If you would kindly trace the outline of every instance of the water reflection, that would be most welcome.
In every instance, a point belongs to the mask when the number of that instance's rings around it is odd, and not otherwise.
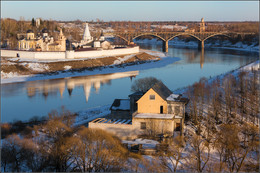
[[[202,69],[203,68],[204,60],[204,49],[202,49],[200,53],[200,68]]]
[[[217,75],[222,74],[242,66],[248,63],[259,59],[258,53],[250,53],[232,50],[212,49],[206,49],[205,52],[197,49],[174,48],[174,46],[169,46],[169,50],[168,55],[171,57],[178,57],[182,60],[163,66],[154,66],[153,68],[143,69],[140,65],[139,71],[135,71],[120,73],[69,78],[24,82],[5,84],[1,84],[1,122],[10,122],[15,119],[20,120],[27,120],[35,115],[40,116],[46,116],[50,111],[59,109],[63,106],[73,112],[76,112],[99,106],[107,105],[113,103],[114,99],[119,98],[127,98],[127,97],[131,91],[131,85],[134,83],[130,80],[134,77],[138,79],[151,76],[155,77],[161,80],[173,91],[180,88],[190,85],[198,81],[203,77],[209,78]],[[140,48],[149,49],[155,51],[160,51],[162,47],[161,45],[144,43]]]
[[[94,87],[96,93],[99,93],[100,87],[105,84],[110,84],[112,79],[117,79],[129,77],[132,81],[132,78],[137,76],[139,73],[139,71],[129,71],[131,72],[126,72],[110,74],[98,75],[86,76],[69,78],[59,79],[49,80],[37,81],[33,81],[27,82],[25,86],[27,91],[27,96],[30,98],[34,97],[38,94],[42,95],[45,99],[45,100],[51,95],[57,95],[58,92],[62,100],[63,96],[63,95],[66,89],[70,97],[75,87],[83,87],[84,92],[85,96],[86,102],[88,102],[90,95],[92,86],[93,87]]]

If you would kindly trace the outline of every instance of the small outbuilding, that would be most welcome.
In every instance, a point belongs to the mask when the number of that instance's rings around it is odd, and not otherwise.
[[[132,117],[130,113],[130,100],[128,99],[115,99],[113,103],[110,108],[111,114],[111,118],[120,119],[131,119]]]

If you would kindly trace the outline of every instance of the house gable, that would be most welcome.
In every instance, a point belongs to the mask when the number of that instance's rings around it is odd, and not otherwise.
[[[153,88],[151,88],[137,101],[138,107],[137,112],[140,113],[156,113],[158,114],[163,113],[167,113],[167,101],[162,98]]]

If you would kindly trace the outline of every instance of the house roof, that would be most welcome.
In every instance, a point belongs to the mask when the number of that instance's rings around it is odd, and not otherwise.
[[[152,88],[157,94],[165,100],[168,99],[166,98],[172,94],[172,92],[161,82],[159,82],[155,84]]]
[[[141,91],[138,91],[129,95],[128,96],[128,97],[135,96],[141,96],[145,94]]]
[[[115,99],[113,103],[110,108],[110,110],[120,110],[129,111],[130,109],[130,100],[128,99]]]

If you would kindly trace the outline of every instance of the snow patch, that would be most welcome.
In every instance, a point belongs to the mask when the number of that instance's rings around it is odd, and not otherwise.
[[[158,143],[159,145],[159,142],[154,140],[145,139],[139,138],[136,139],[132,141],[124,140],[123,139],[122,143],[127,143],[128,145],[135,144],[142,144],[143,146],[142,148],[146,149],[155,148]]]
[[[72,68],[72,66],[64,66],[64,70],[68,70]]]
[[[166,54],[162,52],[152,51],[151,50],[139,49],[140,52],[144,52],[150,55],[161,57],[161,58],[166,57]]]
[[[21,65],[23,65],[28,68],[34,71],[37,71],[42,72],[50,69],[49,68],[47,65],[46,65],[38,63],[21,63]]]
[[[135,56],[135,54],[133,55],[129,55],[125,56],[122,58],[119,57],[117,60],[115,60],[113,64],[116,65],[123,63],[125,61],[126,61],[131,58]]]
[[[9,78],[18,77],[19,75],[19,74],[15,72],[16,73],[12,72],[6,73],[2,71],[1,72],[1,78],[4,79]]]
[[[78,112],[78,116],[77,114],[75,121],[74,126],[78,126],[83,125],[97,118],[100,118],[105,116],[109,114],[110,114],[110,109],[109,111],[110,105],[103,105],[105,106],[101,106],[93,108],[87,109],[88,110]]]
[[[180,96],[176,94],[172,94],[166,98],[166,100],[171,101],[175,101],[175,99],[176,99]]]

